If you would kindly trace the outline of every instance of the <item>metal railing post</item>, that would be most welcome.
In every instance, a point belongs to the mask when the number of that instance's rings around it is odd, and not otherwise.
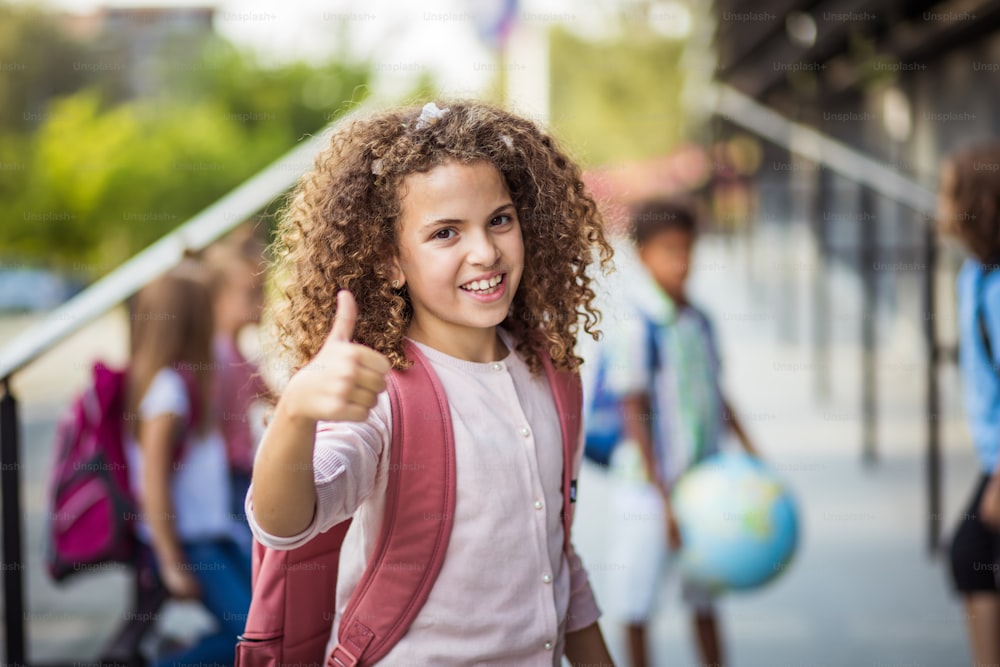
[[[4,619],[6,638],[6,664],[16,667],[20,667],[26,664],[24,633],[23,568],[21,536],[19,437],[19,426],[17,414],[17,402],[11,391],[9,376],[0,380],[0,477],[0,497],[3,503],[2,514],[4,605]]]
[[[825,167],[819,166],[817,170],[814,202],[813,227],[815,238],[816,255],[812,283],[812,334],[815,388],[816,395],[820,400],[828,401],[831,393],[830,368],[830,328],[831,322],[830,311],[829,284],[826,259],[827,247],[827,212],[832,199],[830,195],[831,175]]]
[[[923,332],[927,351],[926,382],[926,421],[927,429],[926,472],[928,523],[928,549],[930,554],[936,554],[939,547],[942,522],[941,479],[941,409],[938,374],[941,350],[936,321],[935,279],[938,257],[934,225],[930,223],[925,226],[924,241],[924,266],[922,286],[923,298]]]
[[[797,321],[797,300],[798,274],[795,257],[796,251],[794,243],[778,243],[778,264],[780,268],[776,273],[777,285],[776,285],[778,312],[778,331],[779,341],[790,343],[795,343],[795,332]],[[786,213],[777,222],[781,236],[786,239],[793,239],[794,218],[797,212],[791,199],[787,202]],[[787,193],[795,194],[796,181],[793,175],[787,175],[780,187]],[[786,155],[788,164],[794,164],[795,156],[790,150]]]
[[[858,211],[859,237],[859,254],[861,263],[862,295],[861,337],[862,343],[862,376],[861,385],[862,417],[862,446],[864,464],[874,464],[877,460],[877,380],[876,301],[877,277],[874,265],[878,256],[877,222],[875,212],[875,193],[868,187],[862,184]]]

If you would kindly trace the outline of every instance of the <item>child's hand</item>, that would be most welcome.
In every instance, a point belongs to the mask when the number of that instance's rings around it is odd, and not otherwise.
[[[667,524],[667,538],[668,546],[671,551],[679,551],[682,546],[682,542],[680,530],[676,518],[670,505],[668,504],[665,511]]]
[[[995,472],[988,483],[981,499],[979,510],[979,515],[982,521],[995,530],[1000,530],[1000,472]]]
[[[282,398],[292,415],[315,421],[365,421],[371,408],[376,405],[377,397],[386,387],[386,375],[391,371],[391,364],[385,356],[370,348],[351,342],[357,316],[357,307],[353,294],[343,289],[338,295],[337,309],[328,338],[313,359],[293,376]]]
[[[192,573],[183,569],[184,563],[175,563],[162,568],[161,577],[164,585],[172,597],[178,600],[198,600],[201,596],[200,585]]]

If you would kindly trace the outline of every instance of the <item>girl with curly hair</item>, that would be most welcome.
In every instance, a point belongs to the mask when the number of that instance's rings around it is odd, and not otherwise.
[[[958,239],[972,255],[965,263],[958,276],[959,363],[964,386],[964,404],[981,468],[968,506],[952,540],[950,556],[953,584],[964,600],[972,657],[975,664],[1000,664],[1000,371],[1000,271],[996,270],[1000,261],[1000,140],[972,145],[950,156],[941,172],[938,197],[938,226],[942,232]]]
[[[276,256],[277,274],[285,278],[283,309],[276,315],[278,335],[291,358],[293,373],[278,402],[256,458],[246,512],[258,540],[270,548],[294,548],[353,516],[343,547],[330,646],[335,645],[338,624],[378,539],[384,505],[392,413],[385,388],[387,372],[409,367],[404,345],[408,341],[423,353],[447,393],[456,453],[456,513],[444,561],[431,593],[405,635],[379,664],[459,665],[480,664],[560,665],[563,653],[575,664],[612,664],[597,623],[599,613],[586,573],[571,545],[563,545],[560,426],[553,395],[542,369],[545,354],[558,370],[575,372],[581,360],[573,352],[579,328],[594,336],[599,315],[587,271],[596,250],[604,269],[612,258],[595,202],[583,187],[580,170],[543,130],[528,120],[481,102],[457,102],[387,111],[343,122],[293,194],[281,224]]]

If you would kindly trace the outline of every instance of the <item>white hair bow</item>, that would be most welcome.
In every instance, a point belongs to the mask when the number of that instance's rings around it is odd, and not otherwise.
[[[423,107],[420,115],[416,123],[416,129],[421,130],[428,127],[443,117],[451,109],[447,108],[441,109],[437,107],[436,103],[432,102],[427,102]]]

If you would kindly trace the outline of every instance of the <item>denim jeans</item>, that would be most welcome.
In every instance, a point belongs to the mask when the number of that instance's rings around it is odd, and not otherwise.
[[[215,631],[199,638],[196,643],[175,653],[157,658],[154,662],[155,667],[178,667],[195,664],[200,667],[233,665],[237,638],[243,631],[251,597],[251,563],[250,554],[242,549],[233,540],[211,540],[183,543],[183,547],[190,567],[201,588],[201,602],[214,618],[217,627]]]
[[[233,521],[236,525],[235,538],[241,547],[252,553],[253,537],[246,516],[244,503],[251,481],[251,475],[244,472],[230,471],[231,495],[231,512]]]

